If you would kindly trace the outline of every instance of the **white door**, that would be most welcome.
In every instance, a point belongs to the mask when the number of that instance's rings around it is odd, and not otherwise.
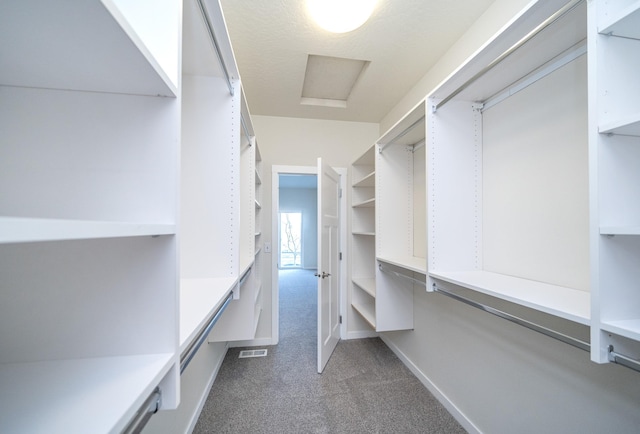
[[[316,275],[318,279],[318,330],[317,334],[318,342],[318,373],[322,373],[340,338],[339,289],[339,252],[340,202],[339,192],[340,184],[340,175],[332,168],[322,162],[321,158],[318,158],[318,193],[318,269]]]

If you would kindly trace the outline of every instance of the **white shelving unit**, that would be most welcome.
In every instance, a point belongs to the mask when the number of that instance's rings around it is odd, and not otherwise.
[[[175,408],[179,401],[179,335],[176,232],[178,185],[178,154],[180,123],[178,49],[181,42],[181,1],[167,0],[154,4],[155,15],[138,14],[137,2],[112,1],[60,4],[36,0],[27,2],[4,2],[0,7],[0,38],[11,42],[0,49],[0,242],[0,432],[121,432],[155,388],[160,388],[163,409]]]
[[[255,334],[255,315],[256,293],[259,287],[259,274],[255,271],[256,195],[256,145],[249,112],[243,92],[221,9],[217,2],[205,1],[205,16],[196,1],[187,1],[185,5],[185,38],[183,48],[182,105],[181,231],[181,276],[183,297],[201,297],[202,313],[210,313],[233,290],[234,298],[216,324],[209,337],[209,341],[222,341],[252,339]],[[217,298],[201,291],[188,291],[195,281],[205,284]],[[214,50],[209,31],[214,33],[219,53]],[[198,299],[187,302],[196,305]]]
[[[375,268],[375,207],[376,203],[375,196],[375,147],[371,146],[351,165],[351,178],[352,182],[351,195],[352,202],[351,215],[351,229],[352,233],[351,242],[352,247],[351,254],[351,306],[375,331],[376,325],[375,299],[376,295]]]
[[[256,244],[260,237],[255,237],[258,232],[258,223],[260,219],[261,207],[256,206],[262,198],[258,195],[261,184],[259,172],[261,158],[256,141],[246,100],[242,93],[240,111],[242,122],[240,134],[240,177],[239,181],[241,193],[240,202],[240,278],[239,283],[234,292],[234,298],[224,315],[220,319],[210,335],[210,342],[229,341],[244,341],[254,339],[256,332],[262,308],[261,303],[261,277],[259,248]]]
[[[502,31],[491,39],[430,94],[427,101],[428,203],[428,291],[441,280],[588,326],[591,315],[589,241],[589,207],[587,135],[586,4],[572,1],[563,14],[546,21],[565,5],[565,1],[538,1],[530,4]],[[511,48],[539,25],[543,30],[515,51]],[[512,52],[500,62],[493,62],[506,51]]]
[[[426,258],[426,200],[425,103],[421,102],[378,140],[376,160],[377,170],[377,186],[376,195],[378,206],[376,211],[378,232],[376,253],[378,260],[425,275],[427,263]]]
[[[351,276],[351,305],[370,327],[379,332],[386,331],[408,329],[413,328],[413,287],[405,281],[390,282],[388,276],[382,275],[378,267],[377,252],[378,238],[385,235],[380,233],[379,215],[380,197],[379,188],[380,182],[379,169],[378,146],[373,145],[351,165],[352,193],[351,225],[352,231]]]
[[[592,279],[594,299],[598,301],[592,308],[592,360],[602,363],[609,360],[608,353],[609,345],[631,357],[640,357],[640,291],[638,291],[640,250],[640,206],[638,202],[640,182],[640,85],[636,74],[640,66],[640,1],[590,2],[589,47],[590,100],[591,104],[589,137],[591,158],[591,237]]]

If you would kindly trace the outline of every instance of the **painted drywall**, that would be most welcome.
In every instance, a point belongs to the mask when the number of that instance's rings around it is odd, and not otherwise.
[[[307,269],[315,269],[317,266],[317,189],[297,188],[280,188],[279,202],[280,208],[280,212],[298,212],[302,213],[302,258],[301,267]]]
[[[379,124],[367,123],[262,116],[253,116],[252,121],[262,156],[263,170],[263,202],[262,214],[263,242],[275,243],[277,235],[272,235],[272,183],[271,174],[273,165],[304,166],[316,166],[318,156],[332,166],[346,168],[379,138]],[[255,343],[271,343],[272,334],[272,253],[263,253],[262,290],[263,311],[260,317]],[[351,203],[349,189],[347,189],[347,204]]]

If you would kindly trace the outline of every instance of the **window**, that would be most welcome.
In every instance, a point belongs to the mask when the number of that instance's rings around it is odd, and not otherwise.
[[[299,212],[282,212],[280,215],[280,240],[279,263],[281,268],[301,267],[302,260],[302,214]]]

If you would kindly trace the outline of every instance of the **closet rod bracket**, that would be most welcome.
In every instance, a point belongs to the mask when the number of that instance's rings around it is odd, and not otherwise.
[[[127,426],[122,431],[123,434],[137,434],[141,432],[153,414],[157,413],[160,409],[162,402],[162,395],[160,390],[157,386],[155,389],[144,402]]]

